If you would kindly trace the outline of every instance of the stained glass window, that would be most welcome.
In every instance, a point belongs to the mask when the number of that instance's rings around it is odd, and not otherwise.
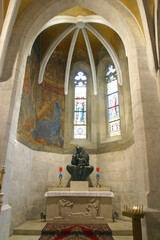
[[[87,99],[87,76],[81,71],[79,71],[75,77],[74,80],[74,119],[74,139],[86,139],[87,128],[86,127],[86,117],[87,103],[86,105]]]
[[[120,120],[119,101],[118,89],[117,74],[116,70],[113,64],[110,64],[108,68],[106,73],[107,89],[107,107],[108,123],[109,121],[108,126],[107,128],[109,132],[109,135],[112,136],[120,135],[121,133]]]

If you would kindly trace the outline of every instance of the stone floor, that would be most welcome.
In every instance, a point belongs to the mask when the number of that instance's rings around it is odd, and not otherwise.
[[[14,229],[14,235],[10,236],[9,239],[10,240],[38,240],[40,236],[42,228],[44,227],[46,223],[39,220],[36,220],[32,221],[28,221],[18,227]],[[114,240],[133,240],[132,233],[132,226],[131,222],[123,221],[118,220],[117,222],[111,223],[108,224],[112,230]]]

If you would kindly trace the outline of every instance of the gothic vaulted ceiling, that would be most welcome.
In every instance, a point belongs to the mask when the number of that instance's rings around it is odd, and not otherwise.
[[[41,36],[42,44],[42,53],[45,52],[48,46],[53,40],[55,36],[65,29],[66,25],[67,24],[59,24],[61,25],[56,25],[49,28],[44,31]],[[95,24],[95,26],[104,36],[109,41],[116,52],[118,55],[118,37],[114,31],[108,27],[103,25],[97,24]],[[126,6],[135,17],[139,23],[140,26],[143,31],[143,28],[142,23],[137,3],[135,0],[120,0],[120,2]],[[59,14],[60,15],[68,15],[73,16],[84,15],[82,16],[90,15],[94,15],[96,14],[92,12],[79,6],[78,6]],[[91,44],[94,57],[96,60],[98,54],[102,47],[101,43],[95,37],[92,33],[88,33]],[[16,21],[20,20],[19,19],[27,9],[28,8],[33,4],[35,0],[21,0],[21,2],[18,13]],[[80,30],[78,40],[75,45],[74,54],[76,54],[77,50],[81,49],[82,51],[86,51],[86,45],[84,44],[84,40],[83,35]],[[64,55],[67,59],[68,52],[68,48],[69,48],[73,33],[72,33],[66,37],[65,41],[61,42],[61,48],[63,49]],[[153,17],[153,0],[148,0],[148,2],[150,9],[151,14]],[[6,7],[5,5],[6,11],[10,0],[6,0],[5,3]]]

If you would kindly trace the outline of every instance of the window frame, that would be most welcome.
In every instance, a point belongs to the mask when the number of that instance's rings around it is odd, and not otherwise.
[[[78,140],[86,140],[88,135],[88,123],[87,125],[88,121],[87,122],[88,118],[88,78],[87,74],[83,71],[82,70],[78,70],[74,77],[74,98],[73,102],[74,100],[73,109],[73,139]],[[86,81],[85,79],[86,85],[86,97],[84,99],[86,102],[86,110],[85,110],[82,112],[86,114],[86,120],[85,124],[80,124],[80,123],[75,124],[75,114],[76,112],[80,112],[82,111],[77,111],[75,110],[75,106],[76,98],[78,102],[78,99],[81,100],[83,100],[78,98],[75,97],[76,85],[75,83],[76,79],[75,79],[78,74],[82,72],[84,77],[85,75],[86,77]],[[75,132],[74,130],[76,126],[85,126],[86,128],[86,134],[85,138],[76,138],[75,136]],[[79,80],[79,82],[83,81],[84,80]],[[73,79],[70,80],[73,81]]]
[[[97,140],[97,136],[95,131],[96,123],[91,121],[91,119],[96,117],[95,109],[93,108],[91,103],[93,102],[94,106],[96,101],[93,92],[93,84],[90,66],[88,63],[82,61],[78,61],[72,65],[69,84],[69,89],[68,93],[65,97],[65,110],[66,108],[65,112],[65,128],[64,137],[65,141],[64,142],[64,148],[72,148],[70,147],[78,144],[79,145],[88,146],[92,146]],[[84,72],[88,79],[87,94],[88,98],[87,105],[87,117],[86,121],[87,125],[87,132],[86,139],[74,139],[73,131],[74,111],[74,77],[78,71],[80,71]]]

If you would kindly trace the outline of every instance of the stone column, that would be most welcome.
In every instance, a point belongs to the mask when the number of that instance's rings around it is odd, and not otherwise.
[[[13,73],[11,77],[7,79],[5,73],[0,84],[0,100],[1,104],[0,113],[1,116],[0,121],[0,167],[5,164],[6,172],[4,178],[2,189],[4,196],[3,200],[4,200],[0,217],[0,239],[6,240],[8,239],[10,224],[11,212],[11,208],[8,204],[8,200],[9,196],[11,179],[12,167],[13,158],[14,152],[14,148],[16,137],[17,126],[21,99],[21,94],[24,75],[22,72],[26,69],[22,67],[21,70],[16,69]]]

